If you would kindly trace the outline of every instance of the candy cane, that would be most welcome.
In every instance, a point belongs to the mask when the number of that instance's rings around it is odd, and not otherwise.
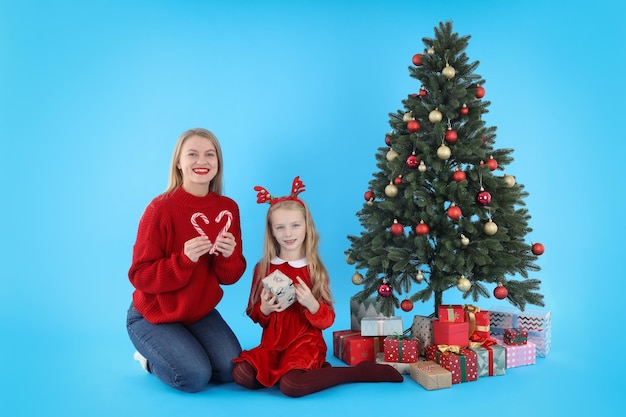
[[[207,236],[205,232],[203,230],[198,224],[196,219],[199,217],[203,220],[205,224],[209,224],[209,220],[205,214],[200,212],[197,212],[192,215],[190,220],[192,225],[193,225],[197,232],[200,236]]]
[[[229,229],[231,225],[233,216],[231,212],[227,210],[222,210],[214,220],[219,223],[222,220],[223,216],[227,216],[227,220],[225,226],[221,230],[218,235],[218,237],[223,237],[224,235]],[[219,255],[217,251],[217,240],[213,245],[209,253]]]

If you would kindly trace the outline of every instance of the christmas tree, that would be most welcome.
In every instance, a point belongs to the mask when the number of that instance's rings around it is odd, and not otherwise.
[[[443,300],[443,293],[448,290],[460,291],[475,302],[482,297],[489,298],[491,291],[497,299],[507,298],[510,303],[524,311],[526,303],[543,306],[543,295],[538,293],[540,281],[529,277],[528,272],[541,269],[535,262],[544,249],[542,244],[525,242],[525,236],[533,230],[529,227],[530,216],[523,200],[529,195],[513,176],[505,173],[505,167],[513,161],[511,149],[495,148],[496,127],[486,125],[483,117],[491,103],[485,100],[484,79],[475,72],[480,62],[470,62],[465,52],[470,38],[453,32],[451,21],[435,26],[435,38],[422,38],[425,49],[413,56],[409,72],[419,83],[419,90],[402,101],[404,109],[389,114],[391,130],[385,136],[385,146],[379,148],[375,156],[379,170],[374,173],[364,197],[366,201],[357,215],[364,230],[359,236],[349,235],[350,247],[346,252],[348,262],[358,269],[352,277],[353,284],[364,286],[354,297],[360,302],[373,295],[381,297],[383,314],[392,315],[395,306],[409,312],[415,302],[433,301],[435,315]]]

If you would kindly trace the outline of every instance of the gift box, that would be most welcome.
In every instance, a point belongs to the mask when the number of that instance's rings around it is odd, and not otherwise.
[[[361,302],[359,302],[355,296],[350,299],[350,325],[352,330],[361,330],[361,320],[365,317],[384,317],[384,315],[381,311],[382,307],[381,308],[382,303],[378,297],[370,297]]]
[[[411,329],[411,335],[418,340],[418,350],[420,356],[425,356],[426,352],[426,346],[434,344],[433,335],[433,321],[438,320],[433,316],[425,316],[415,315],[413,321]]]
[[[494,339],[506,349],[506,367],[509,368],[531,365],[536,363],[536,347],[532,341],[527,341],[526,345],[510,345],[504,344],[502,336],[493,336]]]
[[[433,323],[433,344],[440,345],[438,344],[455,345],[466,347],[469,343],[468,335],[469,329],[469,322],[460,322],[456,323],[448,322],[442,322],[436,319]]]
[[[432,390],[444,388],[450,388],[452,384],[452,373],[440,365],[433,361],[418,361],[420,362],[411,363],[409,367],[409,374],[411,378],[417,382],[427,390]]]
[[[527,344],[528,338],[528,331],[512,328],[504,330],[503,340],[504,344],[511,345],[520,345]]]
[[[394,316],[390,317],[364,317],[361,322],[361,335],[366,336],[385,336],[403,333],[403,324],[402,317],[398,316]]]
[[[264,288],[276,296],[276,302],[279,303],[282,301],[284,306],[288,307],[296,301],[295,289],[292,280],[279,270],[276,270],[261,280]]]
[[[419,356],[418,349],[418,340],[410,336],[387,336],[384,340],[384,357],[385,361],[390,362],[412,363],[417,361]]]
[[[377,353],[382,352],[384,343],[384,337],[374,336],[362,336],[360,332],[351,330],[333,331],[333,355],[350,366],[365,361],[375,361]]]
[[[488,339],[490,336],[490,311],[482,310],[478,307],[471,305],[465,305],[464,309],[466,316],[466,321],[469,322],[469,338],[470,340],[479,342]]]
[[[399,373],[404,374],[409,374],[410,368],[411,363],[391,362],[386,362],[384,356],[384,352],[379,352],[376,356],[376,363],[389,365],[395,368]]]
[[[477,354],[477,369],[479,378],[480,377],[504,375],[506,372],[506,349],[502,346],[497,344],[495,340],[490,338],[482,343],[471,342],[469,348]]]
[[[543,310],[530,310],[522,311],[513,307],[495,306],[490,308],[490,332],[492,336],[503,336],[505,329],[514,328],[527,331],[528,335],[527,340],[536,346],[536,357],[546,357],[551,349],[551,312]]]
[[[477,358],[477,353],[465,347],[461,347],[453,345],[429,345],[426,349],[426,359],[437,363],[452,373],[452,384],[474,381],[478,379]]]
[[[464,309],[462,305],[439,305],[438,310],[438,318],[440,322],[462,322],[466,321],[465,317],[465,313]]]

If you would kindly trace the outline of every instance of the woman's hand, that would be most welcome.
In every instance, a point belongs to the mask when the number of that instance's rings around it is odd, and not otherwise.
[[[196,262],[198,261],[199,257],[209,252],[212,246],[212,243],[207,236],[198,236],[185,242],[184,247],[184,253],[191,261]]]
[[[216,251],[220,253],[225,257],[230,257],[233,253],[237,244],[236,243],[235,238],[233,234],[229,232],[225,232],[224,234],[217,237],[216,242]]]
[[[283,301],[276,303],[277,297],[265,288],[263,288],[260,298],[261,305],[260,308],[261,313],[267,316],[273,312],[280,312],[286,309],[283,306]]]
[[[299,283],[294,285],[296,297],[298,302],[303,306],[308,309],[311,314],[316,314],[320,307],[319,303],[312,293],[310,289],[302,279],[298,276],[296,278]]]

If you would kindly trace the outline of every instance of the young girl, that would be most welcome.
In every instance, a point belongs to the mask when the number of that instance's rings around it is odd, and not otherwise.
[[[263,256],[259,263],[255,266],[250,296],[246,312],[253,321],[259,323],[263,329],[260,346],[244,351],[235,361],[233,376],[236,383],[250,389],[274,386],[277,382],[281,391],[291,397],[300,397],[337,385],[350,382],[400,382],[404,379],[393,367],[363,361],[354,367],[332,367],[325,361],[327,350],[321,331],[331,326],[335,318],[329,286],[328,274],[318,254],[319,238],[312,218],[306,204],[298,198],[298,194],[304,191],[304,184],[296,176],[290,196],[274,199],[263,187],[256,187],[259,203],[268,202],[270,206],[267,215]],[[296,301],[287,307],[283,301],[276,303],[277,297],[263,287],[261,280],[275,270],[279,270],[292,279],[295,289]]]
[[[211,381],[232,382],[233,359],[242,352],[239,342],[216,308],[223,295],[221,286],[236,283],[245,272],[246,262],[242,252],[239,210],[235,201],[222,195],[222,155],[218,139],[207,129],[192,129],[183,133],[176,144],[173,154],[168,188],[148,205],[140,221],[131,265],[128,276],[135,289],[127,317],[128,334],[137,351],[134,356],[146,370],[168,385],[184,392],[196,392],[202,390]]]

